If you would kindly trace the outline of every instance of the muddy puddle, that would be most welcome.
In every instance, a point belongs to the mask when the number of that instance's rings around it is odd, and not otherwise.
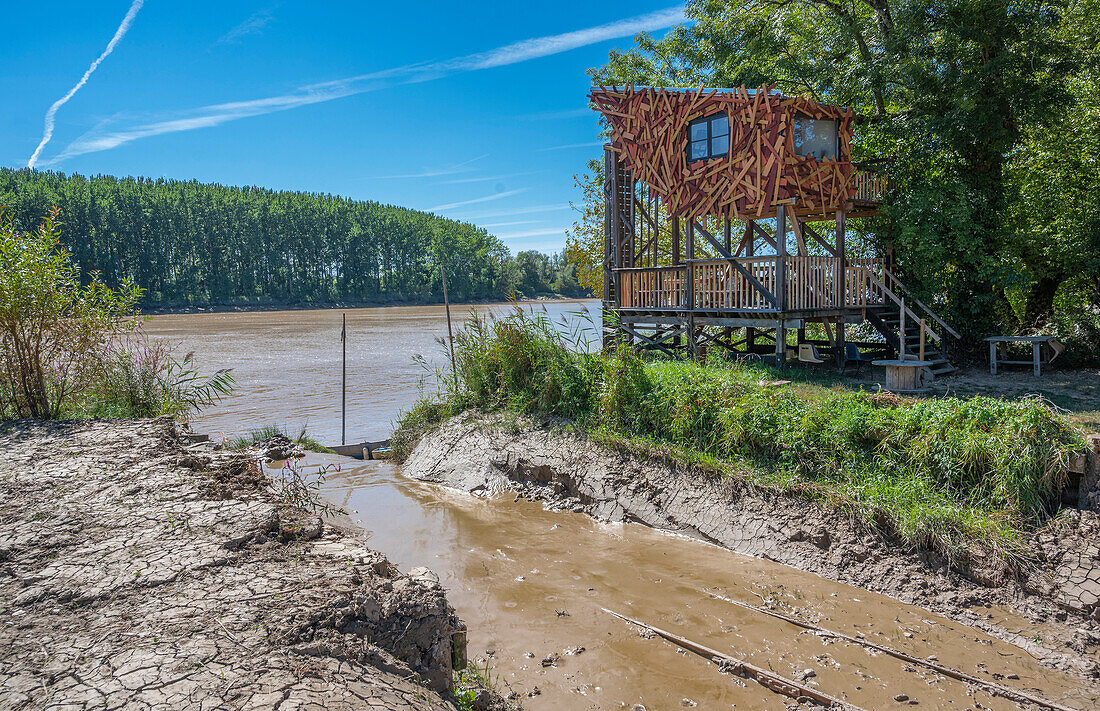
[[[788,612],[828,628],[869,639],[921,657],[935,655],[940,663],[1085,710],[1098,707],[1069,676],[1041,667],[1028,653],[963,625],[881,596],[700,542],[631,525],[602,525],[581,514],[545,512],[539,504],[504,497],[488,500],[405,479],[393,463],[342,460],[343,470],[330,476],[324,493],[365,529],[369,543],[405,570],[422,565],[435,569],[459,613],[469,626],[469,655],[489,663],[494,681],[517,692],[527,709],[629,709],[640,703],[648,709],[784,709],[791,702],[751,682],[720,674],[714,665],[601,612],[604,606],[789,677],[802,679],[868,710],[910,707],[956,709],[1016,709],[1013,703],[856,645],[833,641],[707,596],[708,589],[751,604],[774,599]],[[160,316],[148,323],[149,334],[183,340],[204,368],[233,367],[239,384],[236,394],[197,419],[196,430],[229,437],[266,424],[307,425],[316,438],[331,444],[339,439],[339,311],[282,312]],[[349,310],[349,442],[384,438],[400,410],[414,402],[424,370],[411,360],[414,352],[440,363],[440,350],[435,338],[446,332],[442,306]],[[575,319],[578,303],[547,304],[549,317]],[[311,454],[311,463],[334,460]],[[506,306],[480,308],[502,312]]]
[[[700,542],[630,524],[603,525],[582,514],[545,512],[539,504],[504,496],[489,500],[405,479],[394,465],[383,462],[348,466],[328,479],[325,493],[367,531],[368,542],[404,569],[423,564],[436,571],[469,628],[469,655],[486,661],[503,687],[515,690],[529,709],[628,709],[639,703],[650,709],[785,709],[788,701],[755,684],[720,673],[714,665],[663,640],[643,638],[638,629],[600,611],[604,606],[795,679],[804,677],[821,690],[867,709],[909,707],[956,709],[1016,709],[1015,704],[866,648],[828,639],[708,596],[708,590],[754,605],[771,598],[804,619],[921,657],[936,656],[941,664],[1085,709],[1096,708],[1070,677],[1045,669],[1023,651],[968,627],[882,596]]]

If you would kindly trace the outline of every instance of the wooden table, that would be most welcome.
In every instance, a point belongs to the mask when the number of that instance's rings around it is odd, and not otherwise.
[[[1049,364],[1053,358],[1053,349],[1049,346],[1053,336],[995,336],[984,339],[989,343],[990,363],[990,373],[996,375],[999,365],[1033,365],[1033,375],[1040,376],[1042,364]],[[1007,352],[1007,343],[1030,343],[1032,348],[1032,360],[1009,360]]]
[[[930,361],[914,360],[876,360],[871,362],[877,366],[884,366],[886,370],[886,378],[885,389],[894,392],[921,392],[927,389],[924,384],[924,374],[934,363]]]

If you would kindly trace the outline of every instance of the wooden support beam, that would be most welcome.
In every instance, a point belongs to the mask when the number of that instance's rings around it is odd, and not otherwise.
[[[836,293],[834,297],[834,303],[839,307],[845,307],[847,299],[846,278],[848,264],[846,254],[846,212],[842,209],[836,212],[836,235],[835,256],[839,258],[835,281]],[[836,336],[837,356],[837,367],[843,369],[846,364],[846,326],[843,319],[838,319]]]
[[[716,250],[720,257],[727,259],[733,259],[733,254],[704,227],[692,220],[689,229],[692,227],[700,232],[708,243]]]
[[[656,340],[647,336],[622,322],[619,327],[632,337],[651,347],[659,350],[671,356],[675,357],[675,353],[664,345],[662,341]]]
[[[786,259],[787,205],[780,204],[777,209],[775,245],[777,253],[776,286],[776,295],[778,299],[776,306],[780,311],[785,311],[787,304]]]
[[[672,215],[672,237],[673,241],[672,250],[672,265],[677,266],[682,263],[681,250],[681,235],[680,220],[678,215]]]
[[[797,248],[797,254],[801,256],[808,256],[808,252],[803,232],[803,224],[792,209],[790,212],[790,218],[791,228],[795,235]]]
[[[803,232],[811,237],[821,245],[831,256],[836,257],[840,256],[838,249],[831,245],[807,223],[802,223],[801,225]],[[838,214],[838,224],[840,219]]]
[[[778,248],[776,240],[770,235],[755,221],[751,221],[749,224],[753,227],[754,231],[759,235],[764,242],[773,248],[778,253]]]

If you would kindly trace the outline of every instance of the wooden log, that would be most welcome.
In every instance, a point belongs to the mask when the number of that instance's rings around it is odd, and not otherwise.
[[[722,670],[752,679],[769,690],[796,700],[806,698],[829,708],[848,709],[852,711],[861,711],[858,707],[831,696],[814,688],[754,665],[741,659],[715,650],[680,636],[605,608],[600,608],[606,613],[647,630],[687,650],[719,665]]]
[[[729,598],[710,591],[699,590],[711,597],[743,608],[781,620],[793,625],[812,631],[823,637],[834,638],[875,650],[906,662],[922,666],[948,677],[981,687],[985,689],[996,696],[1001,696],[1017,703],[1030,703],[1055,711],[1075,711],[1066,706],[971,675],[927,659],[922,659],[889,647],[872,642],[868,640],[833,631],[788,615]]]

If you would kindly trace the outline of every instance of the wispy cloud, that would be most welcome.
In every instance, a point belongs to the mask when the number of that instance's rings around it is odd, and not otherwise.
[[[585,117],[590,117],[594,118],[597,116],[596,112],[587,107],[566,110],[542,112],[521,116],[526,119],[547,120],[567,119]]]
[[[435,212],[452,209],[467,205],[482,203],[497,200],[524,192],[528,189],[521,188],[507,191],[504,191],[481,197],[463,201],[436,206],[428,209],[429,212]]]
[[[116,46],[128,31],[136,15],[143,5],[144,0],[134,0],[109,43],[99,57],[93,61],[77,83],[62,97],[53,103],[47,110],[44,121],[43,137],[28,161],[28,167],[33,168],[36,164],[42,151],[52,138],[57,111],[72,98],[75,93],[86,84],[92,74],[104,59],[112,53]]]
[[[442,184],[460,184],[495,181],[536,174],[545,171],[525,171],[500,175],[451,179],[439,182]]]
[[[245,20],[231,29],[217,40],[216,44],[229,44],[239,42],[243,37],[259,34],[274,18],[274,7],[255,12]]]
[[[475,221],[492,218],[505,217],[530,214],[536,214],[574,209],[568,204],[555,204],[553,205],[540,205],[501,211],[482,213],[476,216],[466,217],[459,218],[468,221]]]
[[[453,165],[435,168],[428,168],[418,172],[413,173],[378,176],[372,176],[366,179],[411,179],[437,177],[471,172],[475,169],[469,166],[474,163],[483,159],[489,156],[489,154],[484,154],[475,158]],[[473,179],[449,181],[443,182],[467,182],[480,181],[485,179]]]
[[[608,40],[667,28],[685,20],[684,10],[680,6],[580,30],[520,41],[491,50],[435,62],[414,64],[300,87],[287,94],[251,100],[210,105],[182,112],[177,116],[111,131],[95,130],[73,142],[49,162],[54,163],[79,155],[114,148],[141,138],[220,125],[231,121],[333,100],[397,85],[430,81],[455,74],[510,65],[563,52]]]
[[[500,235],[496,235],[503,240],[511,240],[531,237],[553,235],[564,235],[564,228],[553,228],[549,229],[532,230]]]
[[[567,144],[537,149],[537,152],[542,152],[591,147],[600,146],[604,145],[605,141],[597,141],[593,142],[586,142]]]
[[[522,220],[518,221],[512,221],[489,224],[483,224],[479,226],[487,229],[492,228],[496,228],[508,226],[513,226],[539,223],[542,220]]]

